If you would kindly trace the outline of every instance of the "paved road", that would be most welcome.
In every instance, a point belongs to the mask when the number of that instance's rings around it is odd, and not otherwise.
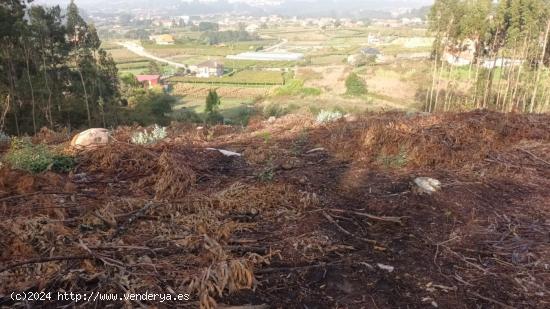
[[[143,47],[136,43],[130,42],[125,42],[121,43],[117,43],[120,45],[124,47],[130,51],[140,56],[154,60],[160,62],[166,63],[173,66],[180,68],[184,68],[185,69],[189,67],[185,64],[179,63],[163,58],[158,57],[147,52]]]

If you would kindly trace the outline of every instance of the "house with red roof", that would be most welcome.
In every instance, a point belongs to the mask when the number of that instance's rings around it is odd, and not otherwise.
[[[161,84],[160,83],[160,75],[137,75],[136,77],[138,81],[138,82],[142,84],[144,88],[147,88]]]

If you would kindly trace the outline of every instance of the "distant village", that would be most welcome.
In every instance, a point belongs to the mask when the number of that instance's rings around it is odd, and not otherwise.
[[[89,16],[95,23],[100,25],[104,24],[109,26],[111,30],[120,34],[124,33],[128,26],[135,26],[139,25],[170,29],[182,27],[198,27],[201,22],[212,22],[217,23],[219,27],[218,31],[235,31],[244,30],[251,33],[257,32],[260,28],[270,26],[268,27],[286,26],[317,27],[321,29],[333,29],[341,27],[348,28],[363,27],[369,24],[387,27],[418,26],[425,25],[425,20],[418,18],[406,18],[376,19],[378,18],[360,20],[351,18],[339,18],[327,17],[317,18],[285,17],[277,15],[263,16],[237,16],[228,14],[216,15],[180,15],[176,16],[156,15],[146,12],[137,11],[133,16],[125,15],[116,15],[94,14]]]

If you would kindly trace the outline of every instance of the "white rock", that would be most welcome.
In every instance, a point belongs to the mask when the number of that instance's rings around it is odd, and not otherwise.
[[[316,148],[309,150],[306,152],[307,154],[317,152],[326,151],[326,149],[322,147],[318,147],[320,148]]]
[[[378,263],[377,262],[377,266],[381,269],[385,270],[391,273],[392,272],[394,271],[394,267],[389,265],[386,265]]]
[[[198,130],[202,130],[205,128],[201,126],[199,126],[195,129]]]
[[[276,121],[276,117],[272,116],[268,118],[267,122],[270,123],[274,123]]]
[[[242,156],[242,154],[235,152],[221,149],[211,148],[205,148],[208,150],[213,150],[218,151],[224,155],[227,156],[238,156],[238,157]]]
[[[70,143],[72,147],[83,149],[84,148],[96,148],[96,147],[108,144],[111,140],[110,134],[108,130],[103,128],[93,128],[82,132],[74,136]]]
[[[422,193],[432,194],[433,193],[441,189],[441,182],[438,180],[433,178],[427,177],[418,177],[414,179],[414,183],[418,186],[418,190]]]

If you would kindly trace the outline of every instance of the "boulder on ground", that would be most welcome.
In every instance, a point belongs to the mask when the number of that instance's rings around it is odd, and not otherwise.
[[[441,188],[441,182],[438,180],[433,178],[427,177],[418,177],[414,179],[414,183],[417,185],[417,189],[419,193],[422,193],[431,194],[437,191]]]
[[[103,128],[93,128],[82,132],[74,136],[71,141],[71,146],[78,149],[85,149],[96,148],[96,147],[108,144],[111,140],[111,136],[108,130]]]

